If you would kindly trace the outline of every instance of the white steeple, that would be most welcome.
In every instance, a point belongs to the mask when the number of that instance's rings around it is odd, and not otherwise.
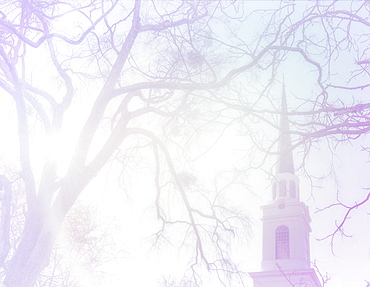
[[[279,159],[277,165],[277,169],[276,174],[273,180],[272,187],[272,200],[274,201],[278,200],[299,201],[299,180],[294,171],[294,165],[293,161],[292,148],[290,136],[289,121],[287,115],[287,105],[285,89],[285,85],[283,85],[282,98],[282,104],[281,109],[282,113],[280,119],[280,133],[278,149],[279,153]]]
[[[299,198],[299,180],[294,171],[294,167],[288,117],[287,112],[287,104],[284,84],[282,94],[282,102],[280,124],[279,153],[279,158],[275,175],[272,181],[272,201],[267,205],[261,207],[263,214],[262,221],[263,225],[262,260],[261,267],[262,271],[250,273],[251,277],[253,278],[255,287],[282,287],[289,286],[322,287],[314,270],[310,268],[310,253],[309,234],[311,230],[310,225],[311,220],[308,208]]]

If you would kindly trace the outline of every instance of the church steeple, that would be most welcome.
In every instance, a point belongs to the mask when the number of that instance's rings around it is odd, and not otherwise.
[[[272,199],[273,201],[285,199],[288,200],[294,200],[299,201],[299,180],[294,171],[294,166],[292,150],[292,145],[290,136],[290,132],[288,114],[287,101],[286,97],[285,84],[283,84],[281,99],[280,131],[278,143],[278,160],[277,164],[276,173],[272,181]]]
[[[292,150],[291,140],[290,135],[289,120],[287,114],[288,110],[287,107],[287,103],[285,87],[285,83],[284,82],[282,92],[281,108],[280,125],[280,136],[279,141],[278,152],[280,153],[280,157],[277,168],[277,173],[289,173],[294,174],[294,168]]]
[[[280,124],[280,133],[278,141],[278,160],[276,168],[276,173],[273,177],[272,184],[272,201],[268,204],[261,207],[263,214],[262,220],[263,226],[262,258],[261,267],[262,271],[250,273],[256,287],[286,287],[295,286],[322,287],[315,272],[310,266],[310,253],[309,234],[311,230],[310,225],[310,217],[308,208],[299,198],[299,180],[294,171],[294,166],[290,133],[285,85],[283,85]]]

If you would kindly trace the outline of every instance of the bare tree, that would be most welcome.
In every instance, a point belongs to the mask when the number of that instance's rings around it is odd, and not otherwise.
[[[246,226],[248,220],[238,211],[222,203],[221,196],[223,190],[218,188],[211,193],[190,193],[189,189],[194,181],[194,176],[183,171],[184,162],[195,159],[190,147],[202,141],[206,132],[212,130],[218,133],[213,142],[206,142],[198,155],[206,153],[228,129],[238,129],[251,140],[246,169],[265,167],[266,158],[276,153],[277,136],[267,136],[265,131],[274,133],[279,130],[277,118],[281,112],[278,107],[282,74],[292,77],[292,62],[315,77],[310,98],[295,97],[295,108],[289,112],[294,145],[308,152],[318,139],[325,138],[332,143],[349,141],[366,136],[369,131],[369,105],[363,97],[354,97],[352,102],[345,98],[354,91],[365,93],[369,85],[366,81],[369,73],[367,57],[369,16],[367,3],[310,2],[301,4],[283,1],[263,10],[251,8],[242,1],[109,1],[88,0],[69,3],[61,1],[17,1],[1,3],[0,33],[0,83],[3,93],[12,97],[17,115],[20,172],[27,200],[23,230],[13,251],[6,254],[4,283],[8,286],[33,286],[43,269],[47,266],[65,217],[85,188],[113,158],[123,168],[122,177],[135,156],[144,155],[153,166],[153,183],[157,192],[154,203],[157,218],[162,226],[154,236],[156,241],[163,239],[171,226],[178,226],[184,233],[183,240],[193,247],[191,269],[196,283],[200,280],[197,268],[202,267],[217,274],[222,282],[230,276],[240,280],[242,274],[227,253],[230,239]],[[36,149],[35,138],[67,138],[75,146],[68,168],[63,172],[53,154],[46,155],[40,176],[36,168],[44,159],[32,158]],[[336,64],[354,53],[355,57],[343,79],[336,76],[339,69]],[[64,132],[72,126],[79,131],[77,135]],[[350,213],[355,209],[354,204],[342,204]],[[174,198],[182,205],[171,208],[171,202]],[[341,224],[332,236],[343,229],[347,215]],[[366,194],[361,204],[365,204],[369,198]],[[56,153],[66,148],[62,145]]]
[[[184,224],[193,230],[191,237],[195,242],[195,263],[201,263],[216,269],[218,264],[224,265],[224,259],[208,259],[203,248],[204,237],[211,231],[200,229],[198,216],[215,223],[215,235],[219,231],[229,233],[233,229],[229,222],[219,219],[216,214],[208,215],[192,206],[180,180],[167,147],[150,129],[144,129],[137,124],[149,124],[154,116],[156,122],[171,118],[181,113],[191,102],[191,92],[195,89],[204,89],[223,85],[227,79],[210,82],[202,77],[213,71],[213,66],[205,64],[203,69],[196,63],[199,56],[191,37],[196,37],[196,33],[207,28],[206,16],[219,6],[211,3],[180,3],[174,6],[162,2],[158,4],[147,2],[118,2],[94,1],[75,6],[56,1],[52,3],[22,1],[13,5],[3,5],[2,33],[2,89],[13,97],[17,108],[20,152],[21,175],[24,182],[27,201],[27,211],[23,231],[18,245],[5,264],[5,284],[9,286],[33,286],[40,273],[49,263],[49,259],[64,218],[82,191],[119,148],[124,140],[135,135],[146,138],[156,152],[156,158],[162,157],[184,204],[188,219],[169,221],[160,211],[160,202],[157,206],[159,219],[165,224]],[[31,160],[31,127],[29,111],[35,110],[34,119],[41,122],[40,130],[48,137],[54,137],[61,132],[66,113],[76,97],[76,89],[85,87],[77,82],[83,78],[85,84],[100,85],[100,91],[96,97],[78,138],[71,162],[65,175],[59,177],[57,161],[50,156],[46,158],[41,177],[36,180]],[[32,53],[40,58],[39,49],[46,49],[48,55],[44,64],[56,80],[53,85],[57,85],[59,91],[42,89],[45,78],[37,83],[35,72],[30,74],[28,62],[32,60]],[[78,33],[74,26],[68,28],[63,21],[64,17],[77,17]],[[155,66],[149,65],[146,59],[153,58],[147,50],[149,43],[154,55]],[[215,252],[222,252],[221,245],[216,245]],[[100,128],[105,134],[97,140]],[[82,66],[81,70],[76,70],[75,65]],[[71,34],[61,34],[62,29]]]
[[[83,282],[88,278],[96,284],[103,284],[103,276],[106,271],[101,268],[111,261],[119,261],[120,257],[119,252],[115,247],[113,240],[112,232],[113,228],[108,225],[99,224],[98,217],[99,213],[96,208],[82,203],[76,203],[66,217],[61,231],[61,235],[56,242],[54,246],[49,265],[41,273],[37,281],[37,286],[62,286],[82,286],[87,285]]]

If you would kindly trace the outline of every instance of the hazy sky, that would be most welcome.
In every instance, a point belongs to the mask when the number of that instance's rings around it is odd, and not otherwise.
[[[320,212],[338,199],[345,205],[350,206],[365,199],[370,185],[368,154],[361,151],[363,145],[367,145],[368,139],[364,137],[350,143],[332,144],[324,138],[316,141],[306,157],[303,146],[293,151],[300,183],[300,199],[309,206],[312,220],[311,247],[311,260],[315,262],[322,273],[327,272],[331,279],[324,287],[366,287],[365,280],[370,281],[370,231],[369,202],[352,212],[345,225],[345,230],[350,237],[335,235],[332,247],[330,239],[318,240],[333,232],[345,214],[346,209],[338,205]],[[161,227],[156,217],[154,204],[156,193],[153,177],[153,158],[145,150],[141,159],[139,152],[130,159],[132,165],[127,174],[121,174],[120,163],[109,162],[97,178],[92,181],[80,197],[80,201],[97,207],[96,214],[103,226],[112,226],[110,234],[114,241],[117,258],[103,265],[102,270],[109,273],[107,286],[155,286],[165,276],[182,279],[191,249],[178,239],[179,229],[171,229],[171,244],[161,243],[154,248],[151,236]],[[225,190],[222,194],[224,202],[242,210],[250,219],[250,227],[243,237],[230,240],[232,254],[242,271],[247,272],[260,270],[262,240],[261,235],[262,224],[260,206],[269,203],[271,191],[270,180],[273,175],[276,156],[268,157],[261,168],[242,170],[253,163],[248,162],[253,155],[247,154],[252,144],[248,134],[236,125],[232,125],[209,153],[204,152],[211,146],[219,134],[204,130],[193,146],[187,147],[189,162],[180,162],[177,166],[184,176],[189,176],[195,182],[187,189],[191,197],[203,200],[202,193]],[[76,138],[82,126],[82,120],[86,119],[96,87],[80,82],[77,96],[59,136],[47,139],[37,134],[41,125],[36,118],[33,128],[31,145],[34,149],[32,156],[36,174],[40,175],[44,156],[56,156],[60,164],[59,175],[64,175]],[[307,99],[315,100],[317,73],[297,54],[290,54],[280,68],[277,77],[280,83],[285,82],[289,109],[306,110],[301,104]],[[5,173],[19,168],[16,158],[18,150],[14,105],[7,95],[0,98],[0,171]],[[356,56],[344,51],[332,65],[332,84],[343,83],[347,79]],[[52,75],[48,75],[48,69],[42,61],[34,60],[31,68],[36,82],[44,83],[44,88],[54,92],[58,92]],[[239,32],[235,36],[248,38],[259,33],[264,21],[255,16],[247,23],[236,23]],[[339,91],[336,95],[345,106],[362,101],[367,103],[369,94],[367,89],[350,93]],[[279,107],[282,86],[277,84],[271,91],[270,98],[262,98],[256,108],[271,110]],[[268,71],[260,71],[258,75],[252,73],[244,76],[256,87],[265,82],[269,75]],[[264,10],[278,4],[268,1],[244,1],[249,10],[258,8]],[[276,137],[276,130],[257,124],[255,130],[269,141]],[[230,37],[227,23],[215,22],[214,27],[222,37]],[[203,275],[204,286],[220,286]],[[319,30],[316,35],[313,27],[307,27],[313,38],[324,37]],[[83,280],[87,286],[94,286],[94,280],[86,276]],[[368,78],[359,77],[352,83],[368,83]],[[296,12],[309,2],[303,1],[296,5]],[[180,206],[175,197],[172,202],[169,194],[167,199],[174,206]],[[276,123],[279,116],[265,116]],[[226,185],[235,175],[237,179],[231,186]],[[300,14],[292,15],[292,21],[298,19]],[[359,30],[354,32],[360,34],[365,31]],[[30,108],[30,118],[34,118]],[[83,266],[78,266],[83,274]],[[237,178],[235,170],[240,172]],[[250,281],[246,286],[253,286]],[[96,145],[101,144],[98,138]],[[293,134],[293,141],[297,139]]]

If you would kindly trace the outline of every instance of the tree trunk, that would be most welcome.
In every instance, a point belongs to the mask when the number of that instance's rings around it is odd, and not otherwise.
[[[58,195],[55,200],[53,206],[50,208],[46,206],[45,202],[49,196],[45,193],[37,198],[36,202],[33,206],[32,210],[28,213],[21,241],[14,255],[5,268],[6,276],[4,281],[5,287],[33,287],[38,277],[44,268],[49,265],[49,260],[54,244],[61,229],[63,221],[67,213],[74,203],[79,195],[93,177],[86,176],[81,172],[74,170],[69,173],[63,182]]]
[[[5,268],[6,272],[6,277],[4,281],[5,286],[10,287],[33,287],[40,273],[48,264],[48,260],[57,234],[60,229],[60,224],[56,224],[57,220],[52,219],[52,215],[39,211],[34,211],[28,218],[22,239],[14,255]],[[55,224],[51,224],[54,220]]]

